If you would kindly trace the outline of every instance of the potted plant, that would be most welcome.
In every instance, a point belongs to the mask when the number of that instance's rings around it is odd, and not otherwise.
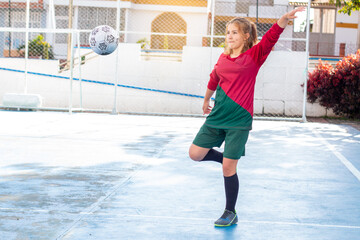
[[[135,43],[141,44],[141,49],[148,49],[150,43],[149,42],[146,38],[143,38],[139,40]]]
[[[37,37],[30,41],[29,40],[28,50],[28,54],[29,58],[35,58],[50,59],[54,59],[54,55],[53,52],[52,47],[48,42],[44,41],[44,37],[42,35],[38,35]],[[20,56],[24,57],[25,55],[25,45],[20,45],[17,50],[18,50]]]

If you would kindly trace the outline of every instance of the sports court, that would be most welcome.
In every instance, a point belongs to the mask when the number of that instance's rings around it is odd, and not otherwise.
[[[22,0],[0,0],[0,240],[89,240],[111,240],[115,239],[144,240],[240,239],[249,240],[360,240],[360,130],[349,125],[307,122],[307,118],[337,117],[338,111],[311,98],[310,90],[317,80],[311,72],[319,70],[319,59],[329,61],[334,68],[340,60],[354,58],[360,42],[358,11],[349,16],[338,12],[336,4],[305,0],[297,1],[277,0],[249,1],[227,0]],[[246,156],[240,159],[236,169],[240,187],[236,196],[237,178],[224,173],[218,162],[194,162],[188,156],[188,148],[205,120],[203,113],[214,105],[215,86],[220,96],[216,101],[220,107],[220,120],[213,126],[227,126],[231,129],[249,129],[254,116],[253,128],[246,146]],[[222,228],[214,227],[214,222],[225,211],[225,189],[231,192],[228,203],[237,197],[236,209],[239,220],[235,226]],[[345,92],[323,91],[338,94],[333,99],[349,95]],[[224,160],[225,171],[228,164],[235,173],[235,165]],[[224,187],[224,176],[232,181]],[[351,80],[348,75],[342,74],[343,79]],[[227,225],[236,222],[232,216]],[[244,146],[234,145],[236,151]],[[347,107],[357,109],[357,104]]]
[[[239,220],[238,224],[228,228],[215,228],[213,224],[223,209],[225,199],[221,166],[214,162],[193,162],[187,155],[189,145],[203,122],[203,118],[97,114],[91,113],[28,112],[0,111],[0,164],[1,168],[0,179],[0,239],[208,239],[352,239],[360,239],[360,131],[346,125],[255,120],[247,146],[246,155],[239,161],[238,168],[240,187],[237,205]]]

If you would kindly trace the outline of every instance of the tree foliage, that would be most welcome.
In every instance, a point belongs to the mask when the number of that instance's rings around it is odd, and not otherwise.
[[[341,13],[347,14],[350,16],[353,11],[359,11],[360,9],[360,0],[330,0],[330,3],[335,3],[337,7],[339,7],[340,8],[338,12]]]

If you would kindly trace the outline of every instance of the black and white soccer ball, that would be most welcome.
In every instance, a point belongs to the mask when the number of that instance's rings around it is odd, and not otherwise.
[[[107,25],[102,25],[94,28],[90,34],[89,39],[89,43],[92,50],[96,53],[100,55],[106,55],[110,54],[116,50],[118,43],[118,36],[115,30],[111,27]]]

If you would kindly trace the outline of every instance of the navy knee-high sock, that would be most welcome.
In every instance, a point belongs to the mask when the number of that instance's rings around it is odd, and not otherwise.
[[[235,206],[237,199],[239,187],[239,182],[238,177],[236,172],[233,176],[227,177],[224,176],[225,191],[226,197],[226,209],[230,211],[235,212]]]
[[[223,153],[217,151],[213,149],[210,149],[206,156],[200,161],[215,161],[221,163],[223,162]]]

